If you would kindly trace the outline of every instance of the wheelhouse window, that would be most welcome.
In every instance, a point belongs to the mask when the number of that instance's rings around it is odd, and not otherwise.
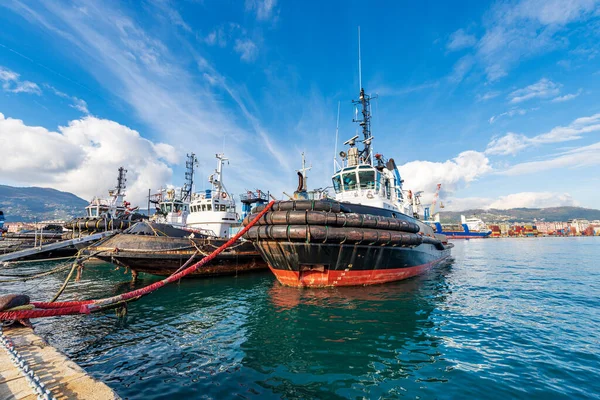
[[[201,208],[202,206],[202,210],[203,212],[206,211],[206,205],[204,204],[202,204]]]
[[[209,204],[207,206],[207,211],[212,211],[212,206],[213,205]]]
[[[342,175],[343,187],[345,191],[351,190],[355,190],[357,187],[357,178],[356,174],[353,170],[352,172],[347,172]]]
[[[374,189],[375,187],[375,171],[373,170],[359,170],[358,175],[361,189]]]
[[[340,175],[335,175],[332,179],[335,192],[338,193],[341,191],[341,179]]]

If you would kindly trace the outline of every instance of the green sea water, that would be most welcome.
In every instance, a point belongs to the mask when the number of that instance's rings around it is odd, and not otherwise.
[[[325,289],[297,289],[280,286],[269,272],[233,277],[184,281],[162,289],[130,305],[126,319],[118,319],[114,312],[35,320],[36,332],[63,351],[92,375],[106,383],[125,399],[203,398],[241,398],[264,399],[295,398],[410,398],[433,399],[475,398],[496,399],[519,398],[561,399],[600,398],[600,238],[526,238],[454,241],[453,263],[407,281],[368,287]],[[64,299],[105,297],[146,285],[158,279],[145,274],[135,286],[128,282],[130,276],[108,264],[88,266],[81,281],[68,287]],[[27,291],[34,300],[47,300],[61,284],[64,274],[39,281],[0,285],[0,294]],[[4,274],[51,268],[47,265],[31,265],[21,268],[0,270]]]

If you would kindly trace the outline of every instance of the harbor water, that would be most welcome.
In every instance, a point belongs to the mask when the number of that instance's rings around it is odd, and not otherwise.
[[[120,319],[111,311],[101,314],[35,320],[36,332],[126,399],[194,398],[418,398],[555,399],[600,398],[600,238],[570,238],[479,239],[454,242],[453,263],[407,281],[368,287],[302,290],[280,286],[269,272],[233,277],[180,281],[129,305],[128,316]],[[155,282],[158,278],[143,274],[135,286],[128,282],[130,276],[108,264],[87,266],[81,282],[70,285],[62,299],[107,297]],[[63,281],[65,273],[25,283],[0,283],[0,294],[26,291],[34,300],[48,300]],[[19,272],[52,268],[54,264],[23,267]],[[3,274],[18,272],[12,269],[0,269]]]

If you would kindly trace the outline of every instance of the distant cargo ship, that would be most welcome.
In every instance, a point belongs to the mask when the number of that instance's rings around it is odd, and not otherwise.
[[[452,239],[486,238],[492,234],[492,230],[480,219],[475,217],[467,218],[463,215],[461,215],[461,224],[442,224],[439,222],[427,222],[435,228],[437,234],[443,234]]]

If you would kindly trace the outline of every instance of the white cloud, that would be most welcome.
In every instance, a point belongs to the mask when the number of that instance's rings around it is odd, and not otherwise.
[[[52,91],[57,96],[71,100],[72,103],[70,107],[74,108],[87,115],[89,112],[87,102],[74,96],[67,95],[67,94],[58,90],[52,86],[48,85],[43,85]]]
[[[563,32],[569,23],[586,21],[598,14],[598,0],[516,0],[514,1],[500,1],[495,3],[482,19],[482,26],[484,33],[471,52],[475,59],[476,64],[484,70],[488,81],[495,81],[507,75],[508,71],[524,60],[569,45],[569,40]],[[468,44],[471,39],[466,39]]]
[[[496,155],[514,155],[524,149],[529,147],[529,139],[525,135],[509,132],[504,136],[491,140],[486,149],[485,154]]]
[[[469,55],[465,55],[458,60],[455,64],[451,73],[448,78],[451,82],[458,83],[462,81],[467,74],[472,68],[475,62],[474,56]]]
[[[562,96],[557,97],[552,100],[552,102],[563,102],[571,100],[577,97],[582,93],[582,89],[579,89],[578,92],[571,94],[569,94]]]
[[[446,195],[450,195],[458,189],[467,185],[482,176],[492,171],[488,158],[482,153],[474,151],[464,151],[455,158],[444,162],[418,161],[412,161],[400,166],[399,169],[401,176],[405,181],[404,188],[416,191],[422,190],[426,192],[423,201],[425,203],[430,202],[433,194],[438,183],[442,183],[442,189]]]
[[[445,209],[451,211],[459,211],[471,209],[498,209],[503,210],[515,208],[541,208],[565,206],[578,206],[578,204],[569,193],[549,192],[521,192],[495,198],[481,197],[459,198],[450,198],[445,203]]]
[[[502,196],[498,199],[490,204],[488,208],[502,209],[519,208],[540,208],[564,206],[576,206],[577,203],[570,194],[566,193],[544,192],[520,192],[522,193],[511,194],[506,196]]]
[[[252,62],[256,59],[258,52],[258,48],[252,40],[248,39],[236,39],[234,49],[240,56],[241,60],[248,62]]]
[[[529,112],[537,110],[539,108],[523,109],[518,108],[514,108],[510,110],[502,113],[495,116],[493,116],[489,119],[489,123],[492,124],[498,120],[500,118],[505,116],[512,117],[516,115],[524,115]]]
[[[509,98],[511,103],[518,103],[535,98],[545,98],[555,96],[559,94],[561,86],[545,78],[541,78],[538,82],[521,89],[516,90],[509,94]]]
[[[28,126],[23,121],[6,117],[0,113],[0,141],[3,145],[2,149],[3,161],[0,165],[0,174],[6,183],[14,183],[50,187],[74,193],[87,200],[96,195],[106,196],[106,190],[116,185],[116,175],[118,167],[123,166],[128,170],[127,193],[128,200],[135,204],[144,205],[148,189],[163,186],[171,179],[172,172],[169,164],[178,162],[177,151],[171,146],[164,143],[155,143],[141,137],[138,132],[112,121],[90,117],[72,121],[67,126],[59,128],[58,132],[49,131],[42,127]],[[11,177],[15,177],[15,182],[9,181]]]
[[[587,146],[579,147],[565,152],[546,160],[526,162],[514,165],[498,173],[505,175],[521,175],[540,172],[557,168],[568,168],[597,167],[600,163],[600,142]]]
[[[528,147],[542,144],[557,143],[580,139],[583,134],[593,132],[600,131],[600,113],[587,117],[578,118],[567,126],[558,126],[545,133],[530,137],[520,134],[509,132],[505,136],[491,140],[486,149],[485,154],[498,155],[506,155],[515,154]]]
[[[498,91],[491,91],[486,93],[477,95],[477,100],[480,101],[486,101],[494,98],[500,95],[501,93]]]
[[[20,75],[9,69],[4,67],[0,66],[0,83],[3,90],[7,92],[18,93],[29,93],[34,94],[41,95],[42,91],[37,84],[29,81],[24,81],[20,79]]]
[[[187,41],[180,36],[168,37],[169,30],[155,28],[144,30],[139,21],[127,15],[125,10],[107,3],[90,2],[84,12],[76,8],[53,2],[35,3],[40,12],[19,5],[11,8],[33,25],[46,29],[68,51],[68,55],[80,62],[82,67],[108,91],[128,104],[132,110],[132,117],[136,117],[163,140],[197,153],[200,163],[212,169],[215,153],[225,151],[237,173],[228,175],[228,188],[234,192],[241,191],[251,180],[256,187],[269,188],[281,185],[275,177],[290,172],[288,160],[282,156],[277,141],[257,122],[260,111],[253,103],[252,96],[243,85],[230,81],[216,71],[201,54],[193,41]],[[154,36],[159,31],[167,35],[164,40],[173,39],[168,46]],[[223,26],[243,35],[244,31],[236,24]],[[196,60],[199,71],[189,71],[190,60]],[[244,107],[247,112],[240,116],[236,111],[237,106]],[[207,73],[213,81],[206,79]]]
[[[463,29],[459,29],[451,34],[449,40],[447,44],[447,49],[450,51],[455,51],[474,46],[477,42],[477,38],[473,35],[467,34]]]
[[[421,91],[432,88],[435,88],[439,86],[439,80],[434,82],[428,82],[421,84],[399,88],[395,88],[387,86],[380,86],[375,88],[372,92],[378,95],[383,96],[400,96],[412,93]]]
[[[247,11],[255,11],[257,20],[263,21],[270,20],[275,14],[275,7],[277,4],[277,0],[246,0],[245,5]]]

